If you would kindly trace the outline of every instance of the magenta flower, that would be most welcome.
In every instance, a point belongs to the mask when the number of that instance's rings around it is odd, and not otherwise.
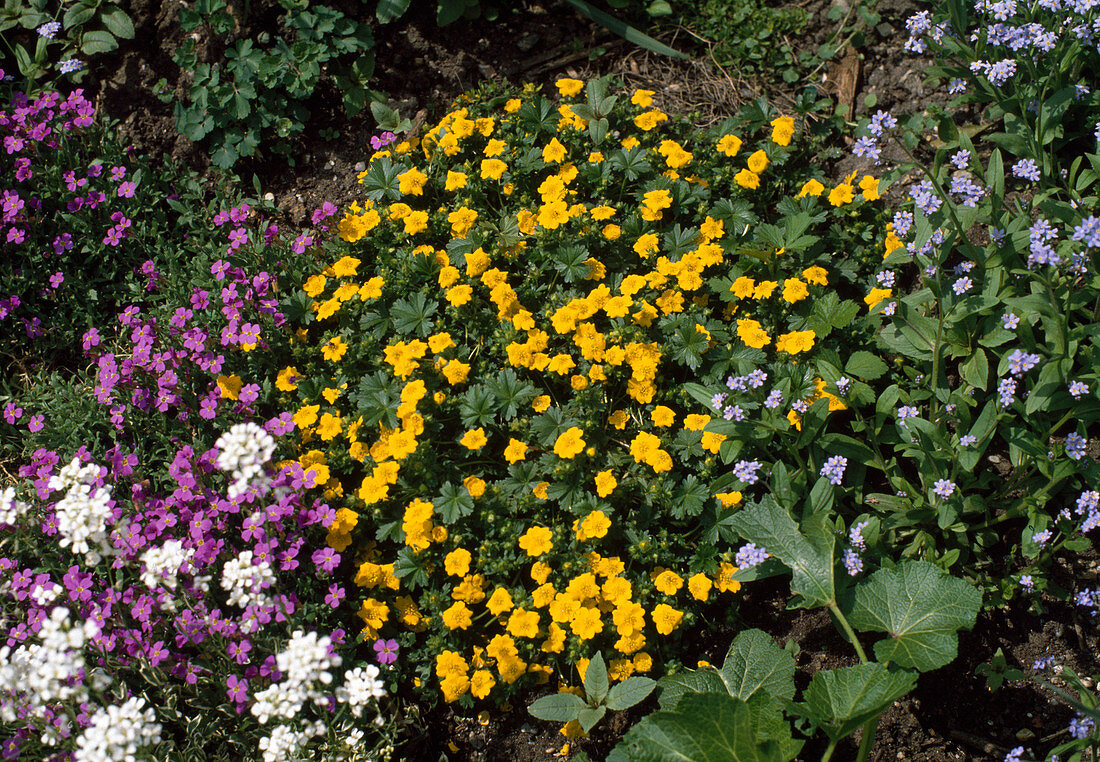
[[[317,550],[313,553],[311,559],[316,566],[327,573],[332,573],[339,564],[341,559],[341,555],[330,547]]]
[[[59,271],[49,277],[49,283],[52,289],[56,290],[61,286],[64,281],[64,274]]]
[[[329,586],[329,591],[324,600],[326,604],[333,608],[337,608],[346,595],[346,590],[335,583]]]
[[[124,181],[119,186],[116,193],[118,197],[133,198],[136,188],[136,183],[129,181]]]
[[[40,431],[44,428],[44,415],[36,415],[31,417],[28,423],[28,430],[33,433]]]
[[[399,649],[398,643],[393,639],[383,639],[379,638],[373,645],[379,663],[385,665],[394,663],[397,659],[397,653]]]
[[[248,685],[247,680],[238,678],[236,675],[232,675],[227,678],[227,696],[236,703],[243,703],[247,701],[247,689]]]
[[[24,412],[22,408],[18,407],[12,402],[9,402],[5,405],[3,414],[5,421],[9,424],[14,425],[22,416]]]

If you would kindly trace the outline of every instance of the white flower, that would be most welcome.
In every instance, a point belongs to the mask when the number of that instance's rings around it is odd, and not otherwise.
[[[137,697],[132,697],[120,706],[114,705],[98,709],[91,719],[91,723],[76,740],[75,762],[133,762],[141,748],[160,742],[162,726],[157,722],[153,708],[145,708],[145,699]]]
[[[235,425],[218,439],[215,445],[219,452],[216,461],[218,468],[224,471],[231,471],[234,480],[227,493],[231,500],[248,491],[250,481],[263,473],[263,465],[270,460],[275,448],[275,442],[271,435],[255,423],[248,422]]]

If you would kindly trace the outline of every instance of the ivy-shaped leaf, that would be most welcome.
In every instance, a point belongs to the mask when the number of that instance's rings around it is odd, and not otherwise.
[[[909,671],[891,671],[881,664],[870,663],[837,669],[821,671],[814,675],[804,694],[804,701],[792,706],[802,715],[811,720],[833,740],[838,740],[847,736],[869,719],[876,716],[896,700],[910,691],[916,684],[917,674]]]
[[[972,629],[981,603],[981,593],[972,585],[963,580],[949,576],[933,563],[922,561],[905,561],[896,568],[879,570],[856,587],[848,619],[852,626],[861,630],[888,633],[889,637],[875,643],[874,650],[878,660],[924,671],[934,670],[953,661],[957,655],[958,629]]]

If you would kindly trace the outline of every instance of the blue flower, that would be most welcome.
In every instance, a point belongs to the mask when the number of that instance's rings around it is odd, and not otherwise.
[[[746,569],[757,565],[768,559],[768,554],[764,548],[759,548],[753,543],[748,543],[740,548],[735,557],[734,561],[736,566],[740,569]]]
[[[738,479],[747,484],[755,484],[759,478],[756,471],[762,467],[761,463],[757,461],[750,461],[742,460],[734,465],[733,473]]]
[[[1012,168],[1012,174],[1017,177],[1032,181],[1038,181],[1040,178],[1040,172],[1036,162],[1032,159],[1022,159],[1014,164]]]
[[[1072,432],[1067,435],[1065,443],[1065,449],[1067,456],[1074,460],[1079,460],[1084,456],[1087,446],[1088,440],[1074,432]]]
[[[950,498],[957,486],[952,481],[945,479],[939,479],[934,483],[933,493],[938,496],[944,499]]]
[[[836,485],[841,484],[848,461],[846,457],[838,455],[829,458],[822,467],[819,475],[828,479],[831,484]]]
[[[859,554],[855,550],[848,548],[843,555],[843,563],[847,571],[850,576],[855,576],[863,571],[863,562]]]
[[[968,447],[972,446],[977,443],[978,439],[976,436],[970,435],[965,435],[960,438],[960,446],[964,447]]]

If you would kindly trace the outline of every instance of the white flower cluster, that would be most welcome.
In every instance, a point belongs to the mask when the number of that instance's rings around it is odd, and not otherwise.
[[[264,762],[306,762],[315,758],[312,754],[305,756],[299,756],[310,742],[313,737],[323,735],[326,729],[323,722],[318,721],[301,730],[296,730],[287,725],[279,725],[273,728],[270,736],[261,738],[259,742],[259,748],[262,752]]]
[[[237,557],[226,562],[223,567],[220,586],[229,593],[228,603],[243,608],[253,604],[261,606],[268,605],[271,599],[262,591],[276,583],[276,577],[269,561],[255,562],[252,550],[241,551]]]
[[[162,725],[156,722],[156,716],[153,708],[145,708],[145,699],[137,697],[132,697],[120,706],[114,705],[99,708],[92,717],[90,724],[77,739],[74,757],[75,762],[135,762],[140,749],[158,743],[161,738]]]
[[[44,607],[53,602],[63,592],[63,588],[56,583],[49,583],[45,586],[40,584],[35,586],[31,592],[30,597],[37,606]]]
[[[92,488],[101,468],[93,462],[83,466],[78,458],[74,458],[72,462],[49,479],[49,488],[56,491],[65,490],[66,494],[55,506],[60,538],[58,544],[62,547],[71,546],[73,553],[82,554],[89,565],[97,565],[103,556],[113,552],[108,540],[108,523],[111,518],[111,492],[108,486]]]
[[[25,503],[15,500],[15,489],[12,485],[0,492],[0,525],[15,525],[21,515],[27,512],[29,506]]]
[[[141,555],[141,560],[145,568],[141,575],[141,582],[151,590],[160,585],[174,590],[178,582],[178,575],[185,565],[189,563],[195,552],[194,548],[184,549],[181,540],[169,540],[162,546],[154,546]]]
[[[330,637],[318,637],[315,632],[305,633],[299,630],[294,632],[284,651],[276,655],[277,669],[284,675],[282,680],[255,694],[251,712],[262,725],[274,716],[289,719],[297,717],[308,700],[319,706],[327,705],[328,695],[321,687],[331,685],[333,678],[331,669],[340,666],[342,659],[338,654],[330,653]]]
[[[263,472],[263,465],[271,458],[275,448],[275,441],[265,430],[255,423],[249,422],[235,425],[227,432],[223,433],[215,443],[219,453],[216,459],[216,466],[223,471],[231,471],[234,481],[229,487],[227,495],[231,500],[246,492],[252,479]]]
[[[339,702],[348,704],[355,717],[361,717],[364,707],[373,699],[377,699],[386,695],[382,681],[378,679],[381,670],[375,665],[371,664],[366,666],[346,671],[344,684],[336,689],[335,696]]]
[[[58,702],[71,701],[75,704],[87,700],[87,690],[81,679],[86,667],[83,651],[85,644],[98,633],[98,626],[93,621],[86,621],[80,626],[74,626],[70,619],[69,609],[57,606],[43,622],[37,636],[39,643],[25,644],[14,650],[7,646],[0,648],[0,720],[11,723],[24,713],[43,718],[46,707]],[[44,743],[56,743],[58,739],[54,728],[53,735],[42,738]]]

